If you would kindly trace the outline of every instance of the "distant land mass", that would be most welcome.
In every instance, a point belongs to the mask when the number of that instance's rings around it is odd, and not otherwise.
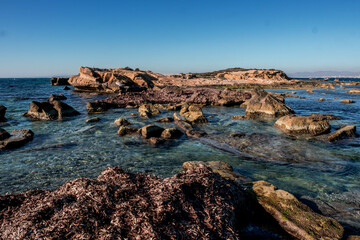
[[[360,78],[360,72],[340,71],[319,71],[315,72],[299,72],[287,74],[290,76],[288,77],[297,78]]]

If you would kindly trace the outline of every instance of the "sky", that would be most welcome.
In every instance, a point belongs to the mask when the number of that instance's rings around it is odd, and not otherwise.
[[[325,70],[360,71],[360,1],[354,0],[322,0],[282,1],[278,0],[214,1],[191,0],[143,1],[132,0],[126,1],[36,0],[0,0],[0,77],[36,77],[65,76],[79,73],[79,66],[98,67],[102,68],[129,67],[163,73],[198,72],[210,71],[232,67],[255,68],[274,68],[283,70],[287,73]]]

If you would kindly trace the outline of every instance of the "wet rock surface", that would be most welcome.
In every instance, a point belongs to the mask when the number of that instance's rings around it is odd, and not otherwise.
[[[303,116],[288,115],[283,117],[282,117],[276,121],[274,125],[283,131],[290,134],[303,134],[318,135],[330,132],[331,127],[327,117],[323,115]]]
[[[334,142],[340,140],[349,138],[353,138],[356,137],[356,126],[354,125],[349,125],[341,127],[339,130],[338,130],[333,133],[329,136],[328,137],[328,141],[330,142]]]
[[[24,115],[31,118],[39,120],[52,120],[61,119],[65,117],[75,116],[81,114],[78,112],[73,108],[67,104],[60,101],[55,100],[51,102],[40,102],[32,101],[30,104],[30,108]]]
[[[48,101],[51,101],[49,102],[57,100],[59,101],[60,100],[66,100],[67,98],[62,94],[57,95],[53,94],[52,93],[48,99]]]
[[[138,130],[138,129],[134,127],[126,126],[123,125],[122,127],[121,125],[117,132],[118,135],[123,136],[133,134],[139,131]]]
[[[145,126],[141,128],[140,133],[141,134],[143,138],[147,139],[153,137],[160,137],[162,133],[164,130],[163,128],[153,124],[151,124],[146,126]]]
[[[13,149],[21,147],[33,139],[34,134],[31,130],[27,129],[19,129],[11,131],[10,134],[6,133],[3,129],[0,129],[0,146],[0,150],[9,149]]]
[[[294,111],[284,103],[276,97],[268,93],[259,87],[255,87],[252,92],[252,98],[246,102],[246,116],[251,117],[256,117],[260,116],[269,117],[279,117],[290,114],[294,113]]]
[[[145,118],[149,118],[160,113],[160,111],[152,104],[144,104],[140,106],[138,110],[139,114],[140,117]]]
[[[202,110],[201,106],[194,105],[184,104],[181,109],[180,111],[180,115],[184,117],[189,123],[194,124],[207,123],[208,121],[204,115],[202,111]]]
[[[1,105],[0,106],[0,122],[6,122],[7,120],[5,117],[6,112],[7,108],[5,106]]]
[[[116,119],[114,122],[117,126],[127,126],[132,124],[127,120],[126,119],[121,117],[121,118]]]
[[[184,171],[172,177],[162,179],[141,173],[135,174],[127,172],[117,167],[108,168],[95,179],[80,178],[67,182],[55,190],[35,190],[17,194],[7,194],[0,196],[0,237],[6,239],[39,239],[43,238],[76,239],[114,239],[124,238],[131,239],[176,239],[180,236],[185,239],[325,239],[340,239],[342,235],[342,227],[333,219],[316,214],[289,193],[277,189],[269,183],[262,181],[251,183],[246,187],[237,180],[242,177],[233,172],[232,167],[224,162],[186,162],[183,167]],[[298,217],[291,216],[296,209]],[[277,216],[286,214],[286,220]]]

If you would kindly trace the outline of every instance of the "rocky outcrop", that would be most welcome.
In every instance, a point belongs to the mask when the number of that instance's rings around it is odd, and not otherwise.
[[[133,127],[126,126],[122,125],[118,130],[117,134],[121,136],[123,136],[133,134],[137,132],[138,130],[137,128]]]
[[[34,134],[31,130],[27,129],[21,129],[13,130],[9,135],[5,130],[1,129],[0,130],[0,150],[11,149],[13,149],[21,147],[33,139]]]
[[[50,120],[63,119],[64,117],[68,117],[73,116],[81,114],[78,112],[73,108],[67,104],[60,101],[55,100],[51,102],[40,102],[32,101],[30,104],[30,108],[24,115],[31,118],[41,120]]]
[[[52,77],[51,80],[51,85],[57,86],[66,85],[70,85],[68,81],[70,79],[68,78]]]
[[[252,93],[252,97],[246,104],[246,116],[251,117],[265,116],[266,117],[279,117],[290,114],[294,113],[294,111],[284,103],[275,97],[265,91],[261,88],[257,87],[253,89]]]
[[[334,132],[328,136],[328,141],[330,142],[334,142],[343,139],[352,138],[356,137],[356,126],[354,125],[347,125],[340,128],[340,129]]]
[[[202,110],[201,106],[192,105],[186,104],[184,104],[181,109],[180,111],[180,115],[184,117],[189,123],[194,124],[207,123],[208,121],[204,115],[202,111]]]
[[[311,240],[324,239],[341,239],[344,231],[343,227],[334,219],[317,214],[291,194],[283,190],[279,189],[270,183],[263,181],[257,181],[252,184],[252,189],[255,194],[258,201],[261,206],[278,222],[281,227],[296,239],[307,239]]]
[[[140,131],[139,131],[143,138],[147,139],[152,137],[156,137],[156,138],[160,137],[164,129],[160,127],[153,124],[152,124],[145,126],[140,129]]]
[[[145,71],[135,70],[128,68],[105,69],[84,67],[80,67],[80,75],[75,75],[70,77],[69,82],[76,90],[89,91],[96,91],[117,92],[128,91],[130,90],[141,89],[141,87],[150,88],[154,86],[153,82],[157,80],[156,74],[149,71]]]
[[[121,117],[117,119],[113,122],[118,126],[127,126],[132,124],[127,120],[124,118]]]
[[[249,69],[238,70],[234,69],[234,70],[222,72],[217,74],[216,77],[228,79],[241,80],[246,80],[250,81],[251,80],[255,81],[256,80],[264,80],[282,82],[286,82],[291,79],[282,71],[280,70],[257,69]]]
[[[138,110],[139,114],[139,116],[145,118],[149,118],[160,113],[160,111],[152,104],[144,104],[140,106]]]
[[[7,120],[5,117],[6,112],[7,108],[5,106],[1,105],[0,106],[0,122],[6,122]]]
[[[161,138],[168,139],[173,139],[181,137],[184,134],[181,131],[175,128],[168,128],[164,130],[163,131],[161,134]]]
[[[288,115],[283,117],[282,117],[276,121],[274,125],[283,131],[289,134],[309,134],[314,136],[322,134],[327,133],[330,131],[331,127],[328,120],[326,119],[320,118],[316,116],[302,116]]]

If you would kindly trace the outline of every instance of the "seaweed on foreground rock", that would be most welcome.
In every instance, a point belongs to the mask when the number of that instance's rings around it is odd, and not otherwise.
[[[180,173],[170,178],[162,179],[153,176],[140,173],[135,174],[126,172],[117,167],[106,168],[96,180],[82,178],[67,182],[55,190],[34,190],[19,194],[8,194],[0,196],[0,237],[4,239],[145,239],[238,239],[235,226],[235,207],[241,202],[243,193],[239,190],[239,186],[222,178],[204,166],[184,173]]]

